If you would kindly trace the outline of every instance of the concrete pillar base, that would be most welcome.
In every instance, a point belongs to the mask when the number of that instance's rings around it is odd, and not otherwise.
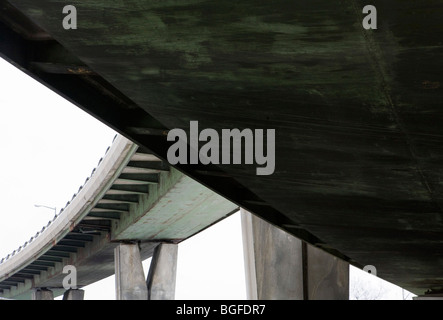
[[[307,254],[305,258],[307,266],[307,300],[349,300],[349,264],[346,262],[316,247],[306,244],[307,250]]]
[[[303,275],[302,242],[294,237],[246,211],[242,210],[242,221],[247,290],[247,298],[253,300],[303,300]]]
[[[36,288],[38,289],[34,289],[32,293],[32,300],[54,300],[54,295],[52,291],[48,289],[40,288]]]
[[[115,250],[115,268],[116,290],[116,300],[147,300],[148,295],[142,263],[138,244],[120,244]]]
[[[146,283],[148,290],[148,300],[175,300],[176,273],[177,268],[178,244],[172,244],[162,243],[157,246],[153,255]]]

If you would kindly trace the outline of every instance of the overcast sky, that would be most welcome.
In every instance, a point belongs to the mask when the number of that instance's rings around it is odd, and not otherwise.
[[[0,258],[4,257],[23,244],[52,219],[55,211],[45,208],[38,208],[34,205],[54,207],[59,211],[72,197],[97,165],[116,133],[108,127],[57,95],[0,58],[0,142],[1,146],[0,169]],[[234,215],[180,244],[178,260],[176,299],[246,299],[240,217],[239,213]],[[389,299],[402,299],[404,293],[400,288],[377,281],[352,267],[351,272],[351,286],[358,281],[373,294],[378,294],[378,298]],[[115,299],[115,285],[113,276],[85,288],[85,299]],[[146,275],[149,267],[149,259],[143,263]]]

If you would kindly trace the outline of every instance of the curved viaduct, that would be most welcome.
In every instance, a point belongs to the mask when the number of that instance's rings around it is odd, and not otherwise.
[[[236,211],[238,207],[205,187],[174,169],[147,150],[118,135],[114,142],[86,182],[62,211],[40,231],[22,246],[6,257],[0,260],[0,296],[15,299],[30,299],[34,289],[42,288],[52,290],[55,295],[65,292],[62,279],[68,275],[63,273],[63,268],[69,264],[77,268],[77,286],[80,288],[109,276],[115,273],[115,263],[114,250],[121,243],[127,244],[136,243],[140,249],[141,260],[152,256],[156,247],[161,243],[176,244],[208,227]]]
[[[443,294],[442,262],[443,258],[443,125],[443,80],[443,6],[441,1],[386,0],[300,1],[209,1],[205,0],[163,1],[136,0],[114,1],[69,1],[78,9],[78,30],[66,30],[62,25],[64,0],[2,0],[0,4],[0,53],[5,59],[141,146],[150,150],[161,159],[166,159],[171,142],[167,141],[166,132],[177,128],[189,131],[191,120],[199,121],[200,128],[211,128],[220,133],[223,129],[275,129],[275,172],[268,176],[256,176],[256,165],[201,164],[179,164],[174,167],[238,205],[294,236],[356,266],[375,265],[379,276],[417,294],[428,292]],[[363,9],[368,3],[377,8],[378,29],[368,30],[362,27]]]

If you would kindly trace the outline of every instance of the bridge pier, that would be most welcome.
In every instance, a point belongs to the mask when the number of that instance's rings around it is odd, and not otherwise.
[[[146,283],[148,290],[148,300],[175,300],[176,275],[177,267],[178,245],[176,244],[161,243],[156,247],[152,259]]]
[[[45,288],[37,288],[32,291],[32,300],[54,300],[54,296],[53,291],[50,290]]]
[[[241,211],[247,290],[248,299],[257,300],[269,299],[288,300],[349,300],[349,264],[319,249],[309,245],[278,228],[242,209]]]
[[[173,300],[175,296],[176,277],[178,248],[178,244],[161,243],[155,248],[150,267],[147,279],[145,281],[139,246],[136,244],[125,244],[121,243],[115,250],[115,268],[116,290],[116,300]]]
[[[65,292],[63,296],[63,300],[84,300],[84,297],[85,291],[80,289],[72,289],[65,291]]]
[[[121,243],[118,247],[115,248],[115,269],[116,291],[116,300],[147,300],[148,295],[141,258],[138,244],[125,244]]]

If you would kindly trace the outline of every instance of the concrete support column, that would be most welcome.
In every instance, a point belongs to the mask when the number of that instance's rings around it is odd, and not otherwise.
[[[242,209],[241,211],[247,290],[248,299],[303,300],[321,300],[325,299],[344,300],[349,299],[349,264],[319,249],[309,245],[276,227]]]
[[[54,300],[54,295],[52,291],[48,289],[42,288],[37,288],[33,290],[32,295],[32,300]]]
[[[346,262],[322,250],[310,245],[305,244],[307,248],[307,254],[304,258],[307,266],[307,300],[349,300],[349,264]]]
[[[85,291],[80,289],[72,289],[65,291],[65,292],[63,296],[63,300],[84,300],[84,297]]]
[[[147,300],[148,295],[142,263],[138,244],[121,244],[115,248],[115,268],[116,290],[116,300]]]
[[[242,219],[243,237],[246,277],[248,299],[255,300],[255,299],[264,300],[274,299],[279,300],[303,300],[303,289],[302,246],[301,241],[246,211],[241,211]]]
[[[176,244],[161,243],[156,247],[152,259],[146,283],[148,290],[148,300],[175,300],[176,275],[177,267],[178,245]]]

